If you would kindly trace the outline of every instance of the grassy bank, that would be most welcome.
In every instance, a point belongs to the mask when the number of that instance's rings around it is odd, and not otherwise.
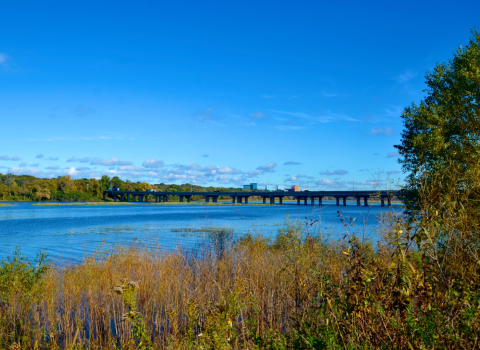
[[[42,203],[34,204],[32,205],[41,206],[59,206],[78,205],[133,205],[133,203],[127,202],[77,202],[73,203]]]
[[[353,221],[339,216],[345,226],[345,239],[332,240],[321,235],[315,221],[285,222],[274,240],[251,236],[232,242],[232,229],[187,228],[182,231],[207,232],[215,249],[201,250],[195,253],[180,250],[165,252],[157,247],[136,245],[98,253],[77,265],[46,263],[42,255],[36,263],[29,263],[19,254],[0,263],[0,347],[15,349],[195,349],[378,349],[475,348],[479,335],[480,285],[477,260],[466,258],[446,261],[441,249],[432,250],[432,245],[415,243],[410,237],[418,231],[391,214],[382,218],[383,226],[378,233],[382,238],[375,246],[367,240],[361,241],[354,232]]]

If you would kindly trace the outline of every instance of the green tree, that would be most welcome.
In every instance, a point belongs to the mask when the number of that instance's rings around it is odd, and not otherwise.
[[[100,181],[102,190],[107,190],[110,186],[110,177],[106,176],[108,175],[103,175]]]
[[[411,211],[418,209],[418,200],[422,185],[427,181],[441,174],[443,183],[456,186],[460,188],[470,188],[477,186],[477,174],[480,162],[480,33],[476,30],[472,30],[472,36],[466,46],[457,49],[452,59],[445,63],[437,64],[432,72],[426,72],[427,97],[417,105],[413,103],[404,109],[402,116],[404,128],[400,145],[395,146],[398,150],[401,157],[399,161],[402,165],[404,172],[408,173],[406,184],[407,193],[404,198],[407,208]],[[448,177],[449,169],[454,170],[456,183],[452,185]]]

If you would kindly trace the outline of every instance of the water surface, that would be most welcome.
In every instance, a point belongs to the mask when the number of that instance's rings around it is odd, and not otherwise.
[[[374,204],[368,207],[357,207],[353,201],[346,206],[336,206],[333,202],[325,201],[323,206],[287,204],[282,206],[278,205],[224,205],[220,206],[175,204],[162,205],[154,204],[110,205],[77,205],[43,206],[32,203],[10,203],[12,206],[0,207],[0,258],[10,255],[18,245],[27,257],[34,257],[38,251],[45,250],[52,259],[65,258],[77,261],[90,254],[101,246],[110,246],[141,241],[147,244],[154,244],[166,249],[173,249],[179,246],[185,249],[195,249],[205,241],[207,235],[200,233],[171,232],[172,228],[188,228],[217,227],[232,228],[238,237],[249,233],[262,235],[268,237],[274,237],[286,218],[308,222],[319,220],[317,227],[332,236],[342,237],[346,231],[337,214],[340,209],[344,218],[355,218],[355,230],[375,240],[375,230],[379,225],[377,215],[391,209]]]

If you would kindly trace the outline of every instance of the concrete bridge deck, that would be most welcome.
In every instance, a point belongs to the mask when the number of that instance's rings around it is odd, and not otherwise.
[[[179,196],[179,202],[191,202],[193,196],[201,196],[205,198],[205,202],[212,202],[217,203],[220,196],[224,196],[231,197],[233,203],[243,203],[248,204],[249,197],[261,197],[264,204],[266,204],[268,199],[269,204],[275,204],[276,197],[278,200],[278,204],[283,204],[284,197],[292,197],[296,199],[299,206],[302,200],[306,206],[309,200],[311,205],[322,205],[322,201],[323,197],[334,197],[336,200],[336,206],[340,205],[340,199],[345,207],[347,198],[355,198],[357,202],[357,206],[360,206],[363,198],[363,204],[367,207],[369,198],[379,199],[384,207],[386,199],[388,206],[391,206],[391,201],[396,192],[390,191],[308,191],[296,192],[274,191],[224,192],[156,192],[122,191],[112,191],[108,190],[103,192],[103,198],[105,201],[107,195],[115,201],[119,200],[129,202],[148,202],[150,196],[157,202],[168,202],[170,196]]]

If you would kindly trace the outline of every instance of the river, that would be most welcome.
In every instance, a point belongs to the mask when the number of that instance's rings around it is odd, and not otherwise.
[[[336,206],[333,202],[325,201],[323,206],[297,205],[293,202],[285,205],[226,205],[173,204],[161,205],[152,203],[125,205],[70,205],[46,206],[35,203],[1,203],[12,205],[0,207],[0,258],[10,256],[17,246],[21,247],[21,252],[29,258],[35,257],[36,253],[42,250],[46,251],[52,260],[63,260],[79,261],[101,247],[102,249],[120,244],[129,244],[135,242],[142,242],[168,249],[179,247],[186,249],[195,249],[205,241],[207,235],[200,232],[192,233],[171,231],[186,228],[218,227],[233,229],[236,237],[251,233],[273,238],[287,218],[310,223],[317,220],[316,227],[332,237],[344,237],[345,229],[338,215],[338,211],[342,212],[342,218],[355,218],[353,229],[358,233],[375,240],[375,231],[379,224],[376,216],[389,210],[400,211],[398,205],[390,208],[374,204],[368,207],[357,207],[354,202],[348,202],[346,206]]]

